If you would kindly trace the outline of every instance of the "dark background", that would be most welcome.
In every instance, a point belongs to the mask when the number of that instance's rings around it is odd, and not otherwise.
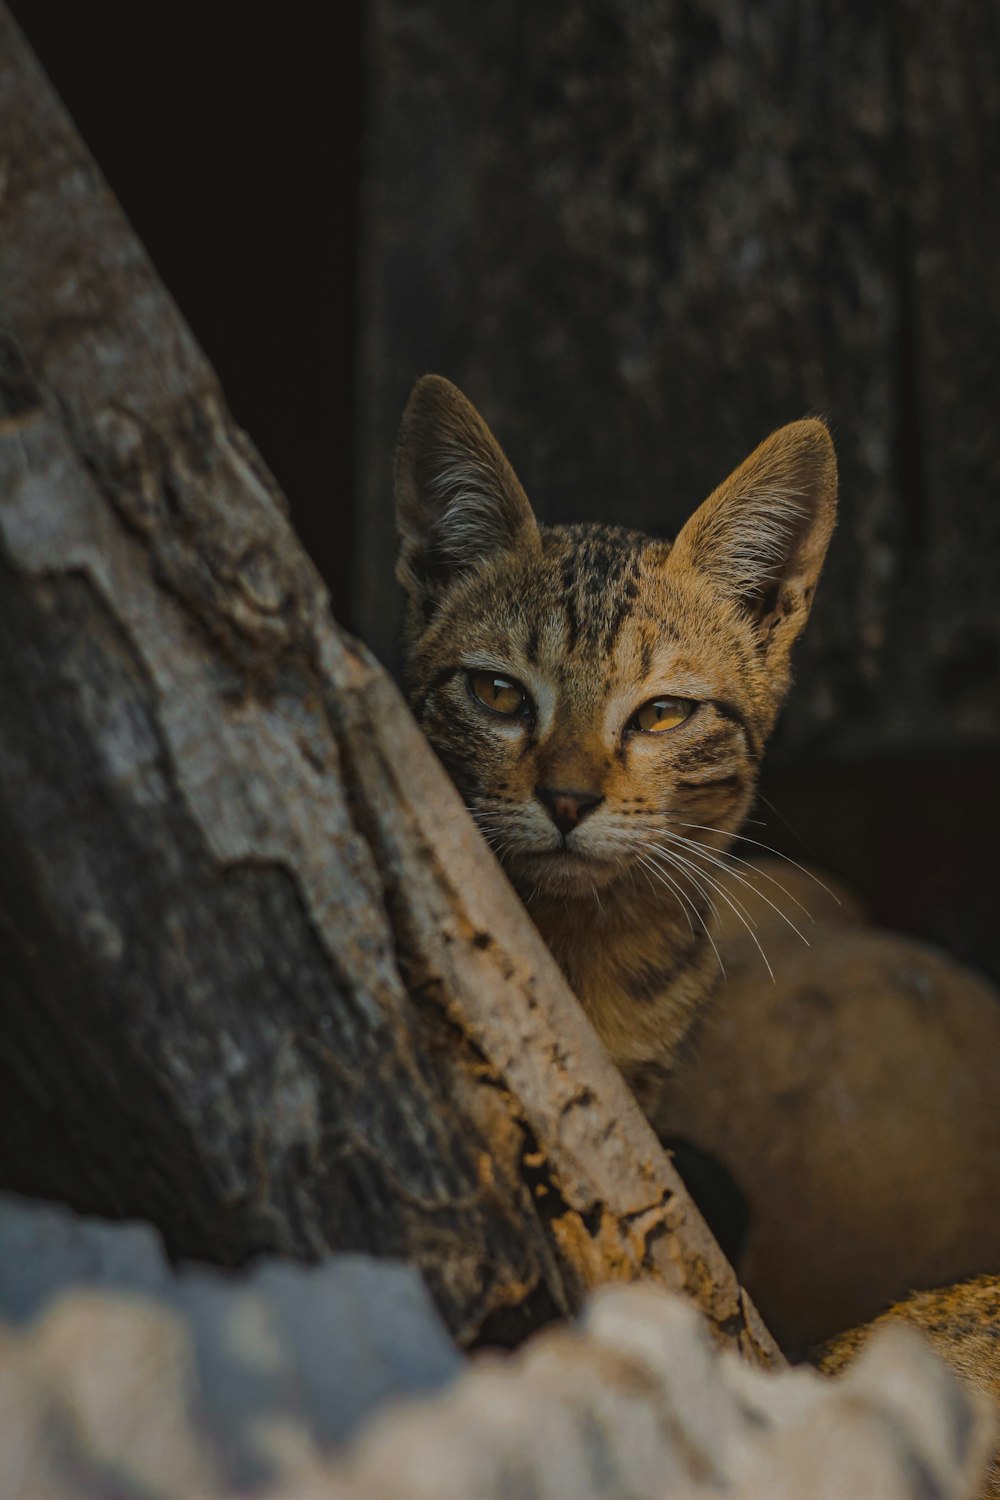
[[[313,5],[285,4],[279,12],[174,1],[161,9],[115,0],[74,5],[65,0],[15,0],[11,7],[146,248],[220,376],[230,406],[274,471],[291,503],[297,529],[330,586],[338,618],[350,624],[354,393],[359,181],[363,111],[362,0],[337,0],[335,48],[328,41],[334,13]]]
[[[814,410],[830,419],[842,465],[842,519],[765,785],[761,839],[845,873],[881,922],[932,938],[1000,978],[994,866],[1000,833],[1000,283],[994,266],[1000,234],[1000,26],[986,0],[930,8],[907,0],[872,7],[797,0],[594,0],[586,6],[434,0],[346,0],[333,12],[292,5],[268,16],[181,3],[159,12],[117,0],[15,0],[14,9],[129,216],[220,375],[228,400],[286,490],[300,534],[330,584],[337,616],[391,661],[394,611],[389,463],[395,425],[412,378],[431,367],[460,382],[493,423],[545,519],[614,519],[670,535],[695,503],[775,425]]]

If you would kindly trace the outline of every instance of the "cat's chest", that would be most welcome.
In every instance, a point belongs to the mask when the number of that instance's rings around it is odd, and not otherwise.
[[[619,1064],[654,1059],[669,1061],[686,1031],[692,1015],[713,986],[712,972],[705,962],[704,941],[668,909],[627,913],[626,919],[616,921],[608,912],[569,903],[535,915],[538,926],[567,980],[611,1054]]]

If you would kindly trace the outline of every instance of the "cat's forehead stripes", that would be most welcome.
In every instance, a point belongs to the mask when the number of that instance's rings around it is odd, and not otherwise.
[[[619,633],[632,612],[639,596],[644,552],[653,545],[648,538],[624,528],[582,525],[541,529],[544,559],[550,563],[550,582],[555,586],[553,603],[561,610],[565,623],[564,652],[571,654],[581,647],[607,657],[613,652]]]

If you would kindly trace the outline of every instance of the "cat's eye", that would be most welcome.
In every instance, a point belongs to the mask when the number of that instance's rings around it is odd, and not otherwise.
[[[690,700],[671,697],[662,697],[647,702],[638,709],[627,727],[649,733],[657,733],[675,728],[690,716],[696,705]]]
[[[487,671],[469,671],[467,675],[468,686],[475,698],[486,707],[499,714],[510,717],[523,713],[528,703],[527,693],[518,683],[499,674]]]

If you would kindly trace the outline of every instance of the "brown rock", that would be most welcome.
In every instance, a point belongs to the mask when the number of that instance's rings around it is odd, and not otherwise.
[[[739,1273],[784,1348],[798,1350],[870,1317],[908,1291],[1000,1267],[1000,1198],[984,1189],[1000,1179],[1000,1004],[992,988],[949,958],[913,940],[863,927],[823,909],[806,948],[792,934],[782,937],[773,911],[756,929],[777,977],[772,983],[750,938],[733,936],[734,918],[722,949],[730,977],[672,1079],[650,1110],[660,1133],[685,1139],[724,1162],[749,1202],[751,1225]]]

